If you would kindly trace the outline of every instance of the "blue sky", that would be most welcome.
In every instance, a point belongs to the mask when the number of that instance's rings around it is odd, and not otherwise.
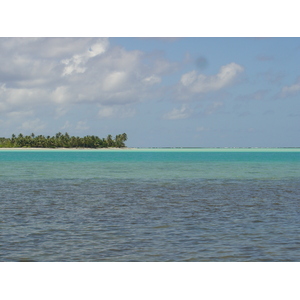
[[[104,137],[108,134],[115,135],[126,131],[128,138],[127,146],[132,147],[300,147],[299,131],[300,103],[300,38],[226,38],[222,37],[200,38],[114,38],[0,38],[0,116],[1,136],[10,136],[14,133],[54,135],[58,131],[80,136],[91,134]]]

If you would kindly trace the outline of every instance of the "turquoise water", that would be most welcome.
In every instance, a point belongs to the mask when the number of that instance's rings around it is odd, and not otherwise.
[[[0,150],[0,224],[1,230],[0,261],[300,261],[299,245],[300,226],[300,149],[140,149],[126,150]]]

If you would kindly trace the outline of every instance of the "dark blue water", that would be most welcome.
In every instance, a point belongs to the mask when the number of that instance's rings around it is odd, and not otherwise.
[[[296,151],[157,151],[96,151],[15,151],[0,150],[0,257],[1,261],[300,261],[300,214],[300,152]]]

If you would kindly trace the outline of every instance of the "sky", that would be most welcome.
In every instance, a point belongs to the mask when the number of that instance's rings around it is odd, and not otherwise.
[[[10,137],[13,133],[53,135],[59,131],[79,136],[94,135],[104,137],[125,132],[128,136],[127,147],[300,147],[300,100],[300,49],[298,5],[295,0],[269,2],[260,0],[242,1],[234,0],[186,1],[136,0],[85,1],[53,0],[49,3],[35,0],[2,2],[0,24],[0,102],[0,136]],[[152,282],[158,270],[166,275],[163,283],[166,295],[172,290],[176,299],[189,292],[199,293],[199,289],[192,289],[191,283],[200,273],[190,265],[181,272],[179,290],[173,287],[179,273],[165,268],[151,269],[151,264],[138,271],[138,278],[126,267],[127,280],[120,281],[122,297],[134,280],[140,282],[134,290],[139,299],[144,287],[143,282]],[[220,296],[224,297],[224,291],[238,299],[248,283],[257,275],[257,267],[242,265],[238,272],[232,271],[232,266],[216,270],[215,274],[226,274],[217,283],[221,285]],[[274,296],[296,293],[290,284],[296,276],[295,268],[291,265],[281,273],[286,275],[278,278],[278,273],[259,265],[259,273],[264,275],[264,285],[280,280],[279,289],[274,289]],[[39,296],[45,290],[43,284],[54,279],[54,270],[43,265],[43,270],[34,273],[27,267],[26,274],[32,275],[17,281],[23,286],[22,293],[30,286],[34,274],[42,274],[34,280],[44,279],[36,290]],[[89,270],[83,269],[84,278],[80,277],[80,291],[75,289],[76,296],[94,292],[91,282],[101,273],[89,266]],[[209,278],[201,294],[210,295],[217,281]],[[63,270],[67,282],[77,280],[78,272]],[[202,274],[211,273],[211,265],[201,266]],[[263,290],[257,281],[260,294],[270,295],[270,289]],[[109,284],[104,293],[111,295],[111,289]],[[95,293],[99,294],[98,284],[94,284]],[[10,282],[16,282],[9,280],[7,293],[11,293]],[[231,287],[233,278],[236,284],[234,291]],[[24,274],[19,270],[13,270],[14,274]],[[252,289],[253,296],[257,296],[257,289]]]
[[[265,38],[257,37],[197,37],[189,38],[113,37],[31,38],[5,37],[0,39],[0,136],[10,137],[13,133],[53,135],[59,132],[77,136],[94,135],[105,137],[109,134],[115,135],[125,132],[128,136],[127,146],[132,147],[300,147],[300,58],[300,38],[278,37]]]

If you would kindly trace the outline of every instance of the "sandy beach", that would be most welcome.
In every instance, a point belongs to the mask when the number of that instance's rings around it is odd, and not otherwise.
[[[193,148],[195,147],[189,148],[181,147],[175,148],[170,147],[154,148],[140,148],[128,147],[118,148],[114,147],[104,148],[65,148],[61,147],[57,148],[47,148],[26,147],[22,148],[0,148],[0,151],[59,151],[135,151],[142,152],[146,151],[161,152],[216,152],[300,152],[300,148],[258,148]]]
[[[43,148],[25,147],[23,148],[0,148],[0,152],[2,150],[8,151],[6,150],[18,150],[16,151],[22,150],[26,151],[27,150],[48,150],[46,151],[55,150],[134,150],[137,148],[126,148],[128,147],[120,148],[111,147],[109,148],[62,148],[64,147],[58,148]]]

